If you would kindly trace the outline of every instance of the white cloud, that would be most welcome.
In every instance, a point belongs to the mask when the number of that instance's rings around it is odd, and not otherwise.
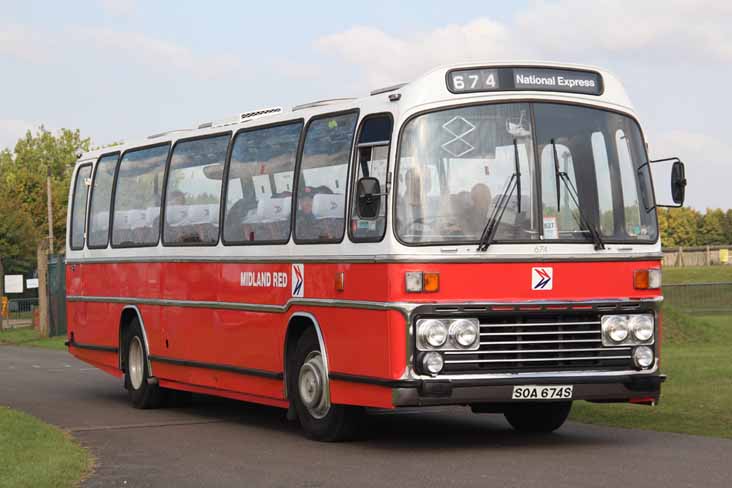
[[[732,38],[729,34],[729,20],[732,16],[732,3],[709,0],[686,1],[678,0],[592,0],[536,1],[518,13],[512,21],[502,23],[484,17],[461,25],[450,25],[425,32],[403,36],[392,35],[373,27],[359,26],[317,39],[315,46],[365,70],[370,82],[374,85],[408,80],[430,68],[448,61],[452,63],[468,59],[541,58],[559,59],[596,58],[611,56],[615,59],[644,61],[662,59],[704,64],[711,62],[732,63]]]
[[[127,16],[131,15],[137,11],[138,3],[136,0],[99,0],[99,3],[106,13],[115,16]]]
[[[38,32],[25,25],[15,24],[0,26],[0,55],[14,58],[28,62],[40,62],[48,60],[48,49],[51,43]]]

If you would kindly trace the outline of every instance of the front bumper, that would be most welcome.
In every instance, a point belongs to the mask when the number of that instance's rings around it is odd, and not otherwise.
[[[559,375],[549,377],[524,375],[520,377],[447,379],[441,378],[414,380],[407,382],[402,381],[400,385],[392,389],[394,406],[422,406],[484,404],[506,404],[516,402],[512,397],[513,386],[530,385],[573,385],[573,400],[585,400],[599,402],[628,402],[654,404],[659,401],[661,384],[667,377],[656,373],[650,374],[629,374]]]

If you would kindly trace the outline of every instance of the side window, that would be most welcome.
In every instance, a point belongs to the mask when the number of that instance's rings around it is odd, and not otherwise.
[[[309,125],[305,139],[298,181],[295,232],[295,239],[302,242],[336,242],[341,240],[344,232],[346,183],[352,143],[357,117],[356,112],[347,114],[327,116],[313,120]]]
[[[84,238],[87,196],[90,184],[91,171],[92,165],[85,165],[78,168],[75,180],[72,206],[70,247],[74,250],[79,250],[83,249],[84,243]]]
[[[156,245],[159,239],[161,195],[166,161],[170,144],[125,152],[120,162],[115,187],[112,239],[112,246],[125,247],[151,245]]]
[[[87,244],[89,248],[103,248],[107,246],[109,241],[109,232],[110,210],[113,181],[117,163],[119,158],[119,154],[114,154],[101,157],[95,167],[93,183],[91,188]]]
[[[367,118],[363,123],[359,134],[355,164],[355,182],[364,177],[370,177],[378,179],[382,193],[386,193],[389,148],[392,131],[392,121],[391,117],[384,115]],[[378,241],[383,237],[386,226],[386,214],[387,204],[386,195],[382,196],[379,215],[374,219],[361,219],[358,215],[355,194],[356,185],[354,183],[352,192],[351,227],[351,237],[353,241]]]
[[[173,149],[166,187],[165,210],[165,223],[163,233],[163,242],[167,245],[183,245],[190,244],[215,245],[218,241],[220,205],[223,172],[230,135],[226,134],[201,139],[178,142]]]
[[[614,226],[614,213],[613,204],[612,181],[605,138],[603,132],[593,132],[591,138],[592,151],[594,162],[596,182],[598,190],[598,201],[600,216],[600,230],[603,235],[610,236],[615,235]]]
[[[641,227],[640,204],[639,200],[635,174],[635,167],[628,144],[629,143],[623,130],[617,130],[615,134],[623,193],[623,200],[626,234],[632,237],[641,237]]]
[[[224,244],[288,242],[290,234],[293,182],[293,176],[302,126],[300,122],[239,132],[235,138],[228,170],[225,219],[223,235]]]

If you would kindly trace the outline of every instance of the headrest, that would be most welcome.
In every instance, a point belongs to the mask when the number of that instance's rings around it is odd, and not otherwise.
[[[282,198],[263,198],[258,201],[256,213],[257,219],[261,222],[277,221],[288,220],[291,209],[291,197],[286,197]]]
[[[344,194],[316,194],[313,199],[313,215],[317,218],[344,218],[344,211],[343,211],[345,196]]]

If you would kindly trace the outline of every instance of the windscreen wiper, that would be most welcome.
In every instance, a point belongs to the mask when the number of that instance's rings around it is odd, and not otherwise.
[[[555,167],[556,188],[557,198],[557,210],[559,213],[560,203],[560,179],[564,184],[568,193],[579,212],[580,220],[585,226],[589,232],[594,243],[595,250],[604,250],[605,246],[601,236],[597,229],[587,218],[582,209],[579,203],[579,198],[577,190],[566,172],[560,171],[558,158],[555,140],[552,138],[551,142],[553,150],[554,163]]]
[[[482,233],[477,250],[482,252],[486,251],[492,242],[498,227],[514,191],[518,189],[517,199],[517,212],[521,213],[521,185],[520,178],[521,176],[518,155],[518,149],[516,139],[513,140],[514,149],[514,159],[515,171],[510,177],[498,202],[494,207]]]

